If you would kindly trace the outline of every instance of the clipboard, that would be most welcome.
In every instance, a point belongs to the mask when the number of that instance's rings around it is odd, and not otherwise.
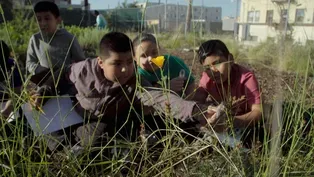
[[[77,124],[83,123],[83,119],[75,110],[73,106],[72,101],[68,95],[64,95],[59,97],[49,99],[42,108],[45,113],[45,115],[34,109],[29,103],[22,105],[23,112],[30,126],[34,132],[36,136],[43,135],[58,131]]]

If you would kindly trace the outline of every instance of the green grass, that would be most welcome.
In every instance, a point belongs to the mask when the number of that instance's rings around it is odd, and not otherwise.
[[[177,127],[173,118],[169,115],[167,122],[166,135],[159,142],[162,148],[158,152],[160,157],[154,158],[157,152],[138,142],[132,143],[126,142],[116,145],[108,144],[101,147],[104,152],[114,147],[129,147],[130,151],[127,157],[121,154],[116,156],[104,157],[99,154],[97,159],[89,159],[88,155],[93,149],[88,149],[79,156],[75,156],[69,152],[65,151],[52,157],[45,151],[45,141],[38,137],[31,136],[25,139],[21,136],[21,130],[19,126],[9,138],[3,127],[10,125],[1,118],[0,145],[0,176],[104,176],[109,175],[114,176],[119,174],[119,170],[125,165],[126,160],[139,164],[128,166],[130,170],[129,176],[182,176],[186,177],[229,176],[269,176],[271,158],[269,142],[273,139],[266,139],[260,148],[253,148],[248,152],[243,152],[239,149],[230,149],[219,144],[216,140],[211,140],[198,138],[190,144],[181,136],[188,133]],[[296,103],[288,105],[283,114],[286,121],[285,127],[282,131],[282,140],[280,146],[283,152],[279,156],[279,163],[278,168],[280,176],[312,176],[314,172],[314,129],[306,137],[302,137],[302,113],[308,108],[313,106],[313,90],[309,89],[309,85],[314,84],[308,82],[309,75],[313,74],[313,48],[309,46],[303,46],[293,45],[287,42],[284,54],[284,71],[294,72],[303,78],[295,80],[294,86],[290,88],[290,96],[288,101]],[[279,58],[279,44],[269,41],[262,43],[257,46],[248,49],[233,40],[231,36],[217,35],[205,35],[201,38],[195,34],[189,34],[185,36],[178,32],[157,35],[160,45],[167,50],[173,50],[185,48],[196,48],[200,43],[210,39],[220,39],[226,43],[236,59],[245,61],[249,59],[252,62],[260,62],[272,67],[276,70]],[[28,40],[31,34],[37,31],[36,24],[31,22],[14,21],[1,25],[0,33],[15,52],[15,56],[20,56],[26,51]],[[93,28],[65,27],[76,36],[87,55],[97,55],[98,40],[108,31],[100,31]],[[29,97],[29,92],[25,91],[21,96],[11,94],[15,99],[15,109],[19,108]],[[128,33],[129,36],[134,37],[136,33]],[[26,28],[30,23],[32,28]],[[141,171],[136,167],[141,166]],[[263,117],[270,119],[275,117]]]

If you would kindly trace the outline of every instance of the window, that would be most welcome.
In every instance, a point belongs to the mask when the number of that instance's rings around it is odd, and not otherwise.
[[[295,22],[298,23],[303,23],[304,21],[305,13],[305,9],[297,9],[296,11]]]
[[[259,22],[260,20],[260,11],[249,11],[248,14],[247,21],[248,23]]]
[[[255,17],[254,22],[259,22],[260,20],[260,11],[255,11]]]
[[[266,17],[266,23],[268,24],[272,24],[273,22],[273,12],[275,11],[271,10],[267,10]]]
[[[251,23],[254,22],[254,13],[256,12],[253,11],[249,11],[248,13],[247,22],[250,22],[248,23],[252,22]]]

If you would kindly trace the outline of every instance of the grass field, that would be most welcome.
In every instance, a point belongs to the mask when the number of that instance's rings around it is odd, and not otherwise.
[[[160,148],[149,148],[139,141],[130,143],[123,142],[111,143],[96,149],[85,149],[82,154],[76,156],[66,150],[51,156],[46,150],[45,141],[40,137],[36,137],[31,135],[26,138],[22,137],[20,126],[16,129],[2,118],[1,122],[2,130],[0,134],[0,170],[1,176],[114,176],[119,176],[122,171],[128,171],[128,176],[175,176],[186,177],[191,176],[195,177],[220,176],[273,176],[314,176],[314,133],[313,128],[308,135],[303,136],[303,112],[309,108],[314,108],[313,83],[314,68],[313,63],[313,46],[300,46],[287,41],[284,50],[281,50],[282,45],[269,40],[249,48],[234,40],[231,36],[223,35],[205,35],[200,37],[196,34],[189,34],[185,36],[179,33],[165,33],[156,35],[163,52],[172,54],[181,57],[190,66],[198,81],[201,72],[200,65],[193,50],[188,52],[182,50],[186,48],[194,49],[199,46],[201,42],[211,39],[220,39],[226,43],[233,54],[237,62],[253,70],[257,76],[263,95],[264,119],[272,120],[276,118],[276,114],[271,115],[269,107],[277,100],[278,93],[282,94],[286,105],[283,112],[284,126],[270,138],[265,136],[264,140],[247,151],[243,151],[240,147],[234,148],[229,148],[219,142],[214,138],[197,138],[192,142],[188,142],[181,136],[188,133],[178,127],[170,117],[167,122],[166,135],[159,142]],[[30,35],[38,30],[35,21],[17,20],[0,25],[0,35],[11,47],[13,56],[21,63],[21,71],[23,71],[23,64],[25,60],[25,53]],[[87,56],[97,56],[98,41],[107,31],[102,31],[92,28],[66,27],[72,33],[76,35]],[[29,97],[29,91],[25,90],[21,96],[13,95],[16,100],[14,104],[16,111]],[[88,155],[93,152],[111,152],[114,147],[118,152],[105,157],[98,153],[93,160]],[[271,143],[280,135],[281,140],[277,147],[271,149]],[[9,136],[4,127],[12,127],[14,134]],[[132,38],[137,34],[131,32],[127,34]],[[125,151],[126,147],[130,151]]]

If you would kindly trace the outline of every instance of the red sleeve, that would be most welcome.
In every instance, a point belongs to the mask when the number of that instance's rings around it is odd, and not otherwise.
[[[247,100],[248,106],[250,106],[250,107],[254,104],[261,104],[261,97],[260,90],[258,84],[258,82],[255,76],[252,72],[248,73],[247,73],[245,84],[245,93]]]

